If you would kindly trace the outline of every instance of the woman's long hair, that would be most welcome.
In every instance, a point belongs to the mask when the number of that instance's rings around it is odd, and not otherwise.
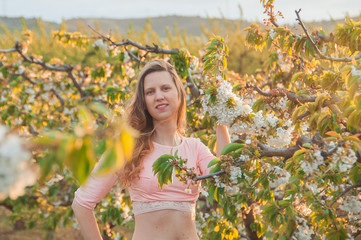
[[[143,161],[146,155],[150,153],[153,149],[153,145],[152,141],[154,130],[153,120],[146,107],[144,89],[144,80],[147,75],[151,73],[165,71],[170,74],[178,92],[180,103],[177,116],[177,133],[184,136],[186,117],[186,107],[185,96],[186,94],[182,83],[174,67],[166,61],[158,59],[147,63],[139,74],[138,77],[135,94],[127,108],[127,120],[129,125],[140,132],[139,136],[136,140],[136,143],[133,151],[133,155],[131,160],[125,164],[125,166],[120,176],[122,184],[126,187],[130,186],[133,181],[139,178],[139,174],[143,167]]]

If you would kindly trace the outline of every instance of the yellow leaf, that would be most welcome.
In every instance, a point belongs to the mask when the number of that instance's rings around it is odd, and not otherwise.
[[[327,135],[339,138],[340,139],[342,139],[341,135],[334,131],[330,131],[326,132]]]
[[[117,170],[121,169],[124,165],[125,157],[124,149],[123,148],[123,144],[124,144],[122,140],[121,139],[117,139],[119,140],[116,140],[115,144],[114,148],[115,147],[116,160],[114,168]]]
[[[346,139],[344,140],[348,140],[356,142],[361,142],[361,141],[358,137],[354,136],[349,136],[344,138]]]
[[[124,156],[126,160],[130,160],[131,159],[133,150],[135,146],[135,136],[130,133],[129,131],[125,130],[123,130],[121,134],[121,144],[124,152]]]

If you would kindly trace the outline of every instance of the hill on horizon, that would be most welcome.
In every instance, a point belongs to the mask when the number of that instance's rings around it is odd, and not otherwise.
[[[131,27],[135,31],[142,31],[148,22],[151,21],[152,29],[160,36],[165,36],[167,27],[173,34],[176,28],[180,31],[186,31],[187,34],[196,35],[201,35],[203,31],[202,28],[205,27],[211,30],[212,24],[219,24],[219,26],[225,26],[230,23],[235,24],[242,28],[249,26],[251,22],[243,20],[230,20],[226,19],[194,17],[171,15],[172,16],[167,16],[148,18],[117,19],[99,18],[77,18],[64,20],[67,31],[72,32],[80,31],[81,32],[89,32],[91,31],[88,25],[94,26],[104,32],[118,32],[125,36]],[[2,27],[3,26],[12,32],[14,31],[23,29],[24,24],[30,29],[35,30],[39,28],[38,23],[42,23],[46,30],[46,31],[57,30],[61,29],[61,24],[54,22],[44,21],[40,18],[4,17],[0,17],[0,32]],[[324,29],[329,31],[333,29],[337,23],[343,23],[345,19],[339,19],[335,20],[329,20],[309,22],[305,23],[310,28],[322,27]],[[351,17],[356,20],[361,17]],[[290,25],[290,27],[297,27],[297,25]]]

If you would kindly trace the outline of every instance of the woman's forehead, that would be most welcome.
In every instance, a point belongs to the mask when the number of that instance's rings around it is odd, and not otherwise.
[[[174,85],[173,79],[172,78],[169,72],[165,71],[160,71],[158,72],[153,72],[147,75],[144,79],[144,89],[151,88],[149,87],[154,87],[166,84],[170,84]]]

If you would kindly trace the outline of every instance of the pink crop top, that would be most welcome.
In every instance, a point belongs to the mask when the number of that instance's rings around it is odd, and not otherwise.
[[[128,189],[133,205],[133,211],[135,215],[147,212],[163,209],[171,209],[186,210],[190,205],[183,205],[189,203],[194,210],[194,204],[198,197],[200,189],[200,181],[196,185],[190,184],[189,186],[180,182],[177,177],[173,175],[173,183],[165,186],[161,190],[158,186],[157,180],[152,171],[152,165],[157,158],[164,154],[174,154],[178,149],[178,155],[184,159],[188,159],[187,166],[189,168],[194,167],[198,175],[204,175],[209,173],[208,163],[215,157],[205,145],[198,138],[183,138],[181,144],[177,146],[169,146],[163,145],[153,142],[154,146],[154,150],[143,160],[144,167],[139,176],[139,180],[131,184]],[[79,188],[75,193],[75,200],[82,206],[89,209],[94,209],[95,205],[107,194],[118,179],[118,174],[116,173],[109,175],[96,175],[99,163],[94,169],[84,185]],[[143,203],[149,203],[145,207]]]

